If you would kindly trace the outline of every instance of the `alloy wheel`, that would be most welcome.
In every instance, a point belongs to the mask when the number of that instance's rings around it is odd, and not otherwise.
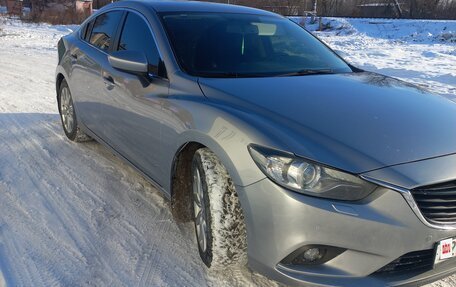
[[[60,104],[60,108],[62,120],[66,131],[70,134],[73,130],[74,128],[74,110],[73,103],[71,97],[70,91],[69,91],[68,87],[63,87],[61,93]]]

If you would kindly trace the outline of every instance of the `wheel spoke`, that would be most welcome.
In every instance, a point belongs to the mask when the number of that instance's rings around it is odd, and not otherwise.
[[[195,220],[195,224],[197,239],[200,248],[204,253],[207,248],[207,231],[206,214],[204,200],[204,192],[202,186],[202,182],[200,174],[198,169],[195,169],[193,177],[193,201]]]
[[[65,128],[68,130],[68,118],[69,117],[65,116],[64,121]]]
[[[66,106],[67,102],[67,94],[66,89],[65,87],[62,91],[62,97],[61,101],[63,106]]]
[[[74,122],[72,117],[68,117],[68,127],[67,125],[68,130],[72,130],[73,128],[73,124]]]
[[[201,225],[201,231],[200,231],[202,235],[200,238],[201,238],[201,249],[205,251],[207,247],[206,244],[206,235],[207,237],[206,228],[206,221],[203,221]]]
[[[201,209],[202,204],[201,203],[200,195],[198,191],[197,184],[195,184],[193,192],[194,194],[194,202],[199,209]],[[196,178],[195,180],[197,180]]]
[[[65,104],[67,108],[69,105],[69,95],[67,87],[66,89],[65,87],[64,92]]]

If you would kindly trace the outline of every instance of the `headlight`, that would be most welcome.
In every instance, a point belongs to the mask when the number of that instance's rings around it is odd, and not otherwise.
[[[297,192],[313,196],[342,200],[359,200],[364,198],[374,191],[377,186],[363,180],[357,176],[319,165],[307,160],[297,157],[292,154],[254,145],[250,145],[249,150],[252,157],[261,170],[272,180],[279,185]]]

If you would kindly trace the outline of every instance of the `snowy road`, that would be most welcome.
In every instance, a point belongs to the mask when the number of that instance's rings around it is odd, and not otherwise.
[[[181,225],[174,222],[166,202],[159,193],[138,174],[97,143],[75,144],[68,141],[63,135],[56,109],[54,85],[54,71],[56,63],[56,41],[69,30],[65,27],[20,25],[16,22],[3,23],[0,17],[0,287],[4,280],[8,286],[276,286],[277,284],[247,270],[225,271],[221,274],[210,272],[199,261],[191,224]],[[417,83],[423,74],[422,84],[438,83],[434,89],[451,97],[455,97],[456,71],[443,71],[456,65],[455,43],[419,46],[439,56],[442,52],[453,51],[453,55],[433,57],[433,64],[422,70],[418,50],[400,56],[408,72],[403,75]],[[403,49],[403,44],[392,44],[383,39],[371,39],[360,43],[362,37],[347,35],[326,39],[343,53],[351,54],[348,60],[367,67],[366,57],[371,56],[375,58],[370,64],[371,70],[379,70],[387,74],[397,66],[392,49]],[[436,283],[432,286],[456,286],[456,276]],[[376,58],[374,54],[382,52],[385,56]],[[391,47],[389,51],[385,51],[387,45]]]

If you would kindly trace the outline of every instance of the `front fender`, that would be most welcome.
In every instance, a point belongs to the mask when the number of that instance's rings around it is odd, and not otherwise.
[[[228,107],[215,104],[206,98],[202,97],[174,98],[169,97],[167,101],[167,110],[175,114],[171,118],[179,120],[163,130],[163,138],[165,145],[165,152],[163,159],[163,164],[169,164],[168,169],[170,179],[173,171],[173,162],[177,153],[188,143],[195,142],[205,146],[212,150],[226,167],[235,185],[242,186],[247,186],[259,181],[266,177],[250,156],[247,145],[253,143],[278,149],[287,149],[285,144],[286,139],[278,133],[263,132],[262,120],[247,112],[240,111],[232,107]],[[170,186],[165,186],[165,189],[170,190]]]
[[[207,147],[216,154],[227,169],[235,185],[243,186],[247,186],[265,178],[265,176],[257,166],[251,157],[248,151],[248,145],[253,142],[259,142],[251,136],[245,133],[231,122],[223,118],[219,118],[214,121],[211,129],[207,131],[193,130],[187,131],[180,135],[178,142],[183,145],[189,142],[197,142]]]

